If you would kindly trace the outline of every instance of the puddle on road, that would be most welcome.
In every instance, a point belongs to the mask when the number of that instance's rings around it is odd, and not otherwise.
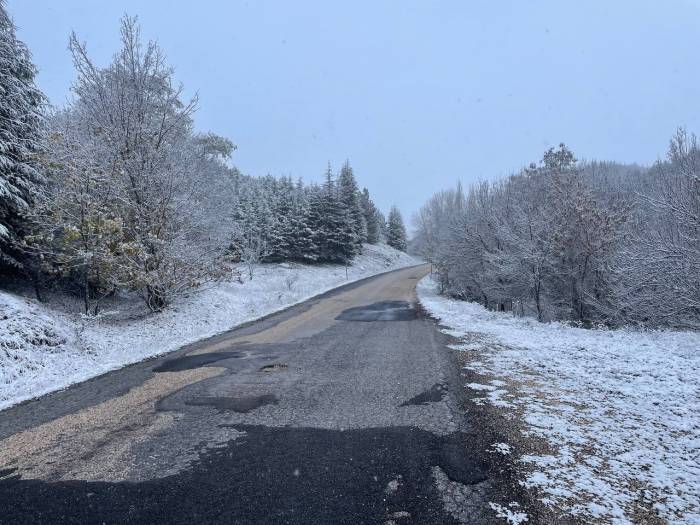
[[[401,404],[401,407],[413,405],[424,405],[433,402],[438,402],[442,400],[447,392],[447,387],[441,383],[436,383],[428,390],[417,395]]]
[[[417,319],[417,313],[415,309],[411,307],[410,303],[406,301],[384,301],[360,307],[355,307],[344,310],[341,314],[336,317],[336,320],[368,322],[379,321],[409,321]]]
[[[278,404],[278,399],[276,396],[269,394],[257,396],[225,397],[208,396],[195,398],[185,401],[185,405],[196,406],[212,406],[220,410],[227,411],[231,411],[239,413],[247,413],[262,406],[272,404]]]

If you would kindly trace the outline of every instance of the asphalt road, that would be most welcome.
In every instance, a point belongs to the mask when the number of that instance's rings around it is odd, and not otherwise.
[[[488,505],[492,482],[474,439],[478,434],[464,414],[458,370],[447,347],[447,337],[416,307],[415,284],[429,269],[424,266],[392,272],[343,287],[278,314],[159,358],[133,365],[0,413],[0,523],[387,523],[488,523],[493,517]]]

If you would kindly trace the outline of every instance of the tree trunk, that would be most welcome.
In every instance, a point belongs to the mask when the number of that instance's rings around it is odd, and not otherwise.
[[[156,312],[162,310],[167,304],[165,293],[163,289],[157,286],[147,286],[146,291],[146,302],[148,307],[151,311]]]
[[[85,314],[88,315],[90,314],[90,306],[89,301],[90,297],[89,280],[89,274],[86,268],[84,275],[84,302]]]

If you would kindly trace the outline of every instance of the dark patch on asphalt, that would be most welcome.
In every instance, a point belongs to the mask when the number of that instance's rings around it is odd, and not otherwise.
[[[247,413],[262,406],[272,404],[277,404],[278,400],[276,396],[269,394],[255,396],[229,397],[206,396],[198,397],[185,401],[185,405],[196,406],[212,406],[223,411],[233,411],[239,413]]]
[[[433,466],[439,466],[450,478],[463,483],[478,483],[486,479],[484,465],[462,457],[471,455],[464,434],[443,437],[412,427],[390,427],[339,431],[322,429],[233,425],[244,436],[223,446],[205,450],[186,470],[173,475],[141,482],[94,482],[82,481],[0,480],[1,523],[261,523],[335,523],[339,524],[382,523],[394,512],[409,513],[413,523],[456,524],[455,520],[445,512],[431,472]],[[487,501],[470,501],[465,504],[485,509],[485,516],[492,516]],[[401,483],[396,492],[386,492],[387,483],[400,477]]]
[[[442,400],[447,392],[447,387],[441,383],[436,383],[428,390],[421,393],[405,402],[400,405],[402,407],[413,405],[425,405],[432,402],[438,402]]]
[[[479,459],[467,453],[467,446],[463,434],[453,434],[444,438],[436,458],[437,464],[443,470],[450,480],[467,485],[471,485],[485,481],[488,477],[484,466]]]
[[[10,476],[14,474],[17,470],[17,468],[3,468],[5,469],[0,469],[0,479],[9,477]]]
[[[261,372],[275,372],[284,371],[288,369],[288,365],[280,363],[275,363],[273,364],[265,365],[258,370]]]
[[[409,321],[417,319],[417,311],[406,301],[383,301],[360,307],[355,307],[344,310],[341,314],[336,317],[336,320],[369,322],[378,321]]]
[[[229,352],[216,352],[192,355],[187,355],[168,360],[153,369],[154,372],[167,372],[182,371],[196,368],[214,363],[226,359],[245,357],[245,353],[228,351]]]

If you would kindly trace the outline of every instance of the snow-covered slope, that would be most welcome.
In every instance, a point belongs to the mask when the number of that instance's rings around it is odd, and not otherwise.
[[[264,265],[257,268],[251,282],[242,269],[243,284],[233,281],[226,281],[192,294],[161,313],[134,317],[127,312],[119,311],[91,319],[63,313],[27,299],[0,291],[0,409],[152,356],[172,351],[184,345],[230,329],[237,325],[269,314],[346,283],[393,269],[419,264],[416,260],[385,245],[368,245],[348,269],[348,278],[344,266]],[[121,308],[141,307],[131,302]]]
[[[477,377],[467,384],[473,403],[490,405],[502,414],[510,429],[519,420],[522,440],[514,447],[517,463],[523,473],[523,485],[536,489],[544,502],[580,516],[585,523],[673,523],[700,524],[700,337],[700,333],[620,330],[585,330],[558,323],[546,324],[484,309],[481,305],[440,297],[428,277],[418,284],[418,294],[422,305],[462,342],[454,347],[462,351],[466,368]],[[494,449],[510,454],[511,446],[493,444]],[[543,452],[536,439],[545,439],[550,450]]]

